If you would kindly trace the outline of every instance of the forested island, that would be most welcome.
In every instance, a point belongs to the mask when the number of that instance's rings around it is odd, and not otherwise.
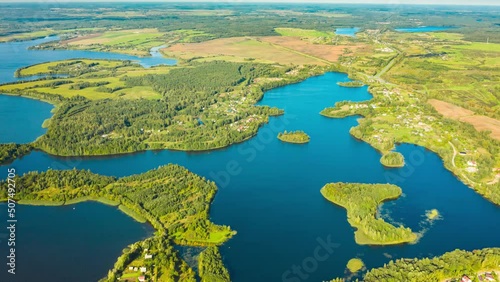
[[[417,234],[413,233],[411,229],[402,226],[396,227],[386,222],[382,219],[376,217],[378,206],[385,201],[397,199],[401,195],[402,191],[398,186],[387,184],[371,184],[349,183],[331,183],[324,186],[321,190],[321,194],[328,200],[346,209],[347,211],[347,220],[352,227],[356,228],[355,235],[355,240],[357,244],[364,245],[386,245],[408,243],[415,242],[418,238]]]
[[[50,170],[41,173],[31,172],[16,178],[17,191],[15,200],[21,204],[38,205],[65,205],[90,200],[120,207],[122,211],[136,219],[149,222],[157,231],[153,237],[127,247],[109,274],[106,281],[114,281],[122,275],[135,275],[141,272],[129,271],[129,266],[141,265],[147,267],[146,275],[156,281],[166,281],[172,279],[185,281],[194,281],[194,272],[178,257],[178,253],[173,250],[172,243],[193,246],[216,246],[223,243],[236,233],[227,226],[214,225],[209,219],[209,208],[217,190],[216,184],[200,177],[177,165],[168,165],[142,174],[119,178],[98,175],[84,170],[68,170],[64,171]],[[207,251],[207,258],[202,262],[209,273],[218,273],[222,263],[217,261],[220,257],[217,250],[213,248]],[[0,184],[0,200],[7,200],[8,183],[3,180]],[[153,255],[145,260],[144,255]]]
[[[380,160],[381,164],[385,166],[386,167],[403,167],[405,163],[404,162],[404,157],[401,153],[397,152],[392,152],[387,153],[382,156]]]
[[[298,130],[296,131],[289,131],[291,132],[284,131],[283,133],[279,133],[277,137],[280,140],[284,142],[291,143],[302,144],[307,143],[310,141],[310,137],[303,131]]]

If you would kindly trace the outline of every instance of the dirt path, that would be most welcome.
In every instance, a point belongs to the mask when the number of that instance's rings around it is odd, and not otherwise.
[[[447,142],[450,144],[454,152],[453,155],[452,160],[452,164],[455,169],[456,167],[455,163],[455,159],[457,152],[457,151],[453,144],[452,145],[451,141]]]
[[[454,145],[453,145],[450,140],[448,143],[450,144],[453,150],[452,164],[454,168],[457,168],[455,164],[455,158],[457,154],[457,151]],[[478,184],[468,178],[464,173],[461,173],[462,177],[466,179],[470,184],[468,185],[475,185]]]
[[[388,64],[378,73],[375,76],[376,79],[381,78],[381,76],[391,69],[397,62],[397,60],[404,56],[401,51],[387,44],[386,43],[386,47],[393,48],[391,49],[396,50],[397,54],[394,58],[392,58]]]

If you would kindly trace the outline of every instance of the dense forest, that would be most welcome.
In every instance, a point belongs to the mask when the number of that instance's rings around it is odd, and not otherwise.
[[[484,281],[484,273],[493,271],[500,273],[499,267],[500,263],[500,248],[487,248],[480,250],[470,251],[457,250],[450,252],[438,257],[418,259],[400,259],[390,262],[383,267],[370,270],[364,277],[364,281],[368,282],[389,281],[387,282],[408,281],[422,282],[427,281],[442,281],[446,279],[456,279],[453,281],[458,281],[464,274],[475,281]],[[479,275],[483,276],[483,280],[478,279]],[[492,274],[498,279],[498,274]]]
[[[282,133],[280,132],[277,137],[280,140],[284,142],[293,143],[299,143],[297,144],[307,143],[310,141],[310,137],[304,131],[300,131],[298,130],[296,131],[291,131],[289,132],[285,131]]]
[[[21,157],[29,153],[34,148],[29,144],[22,144],[8,143],[6,144],[0,144],[0,164],[5,164],[11,162],[17,158]]]
[[[222,257],[217,247],[208,247],[199,255],[199,275],[201,279],[201,282],[227,282],[231,281],[228,270],[225,267],[222,261]]]
[[[260,64],[244,63],[210,62],[171,70],[166,74],[148,75],[122,78],[128,87],[141,86],[149,86],[162,95],[162,99],[155,100],[147,99],[132,100],[126,99],[114,99],[92,100],[77,96],[65,99],[59,104],[56,112],[48,124],[48,132],[34,144],[38,148],[55,155],[98,155],[124,153],[150,149],[204,150],[224,147],[244,140],[254,135],[261,124],[267,121],[269,116],[280,115],[284,111],[274,108],[253,105],[262,95],[264,87],[273,87],[269,85],[249,86],[255,77],[276,77],[283,76],[287,69]],[[227,98],[227,92],[236,92],[237,96]],[[83,83],[79,83],[77,87],[90,87]]]
[[[361,244],[377,245],[396,244],[415,241],[418,236],[408,228],[402,226],[396,227],[386,222],[380,218],[376,218],[377,208],[382,202],[398,198],[402,193],[401,189],[397,186],[389,184],[370,184],[348,183],[331,183],[324,186],[321,190],[322,195],[331,202],[343,207],[347,210],[347,218],[351,226],[357,228],[355,235],[356,243]]]
[[[102,199],[126,207],[127,211],[137,214],[146,219],[158,230],[165,230],[177,243],[200,245],[209,245],[221,243],[233,234],[229,227],[215,225],[208,220],[208,212],[210,204],[217,190],[216,185],[190,172],[184,168],[176,165],[168,165],[145,173],[117,179],[113,177],[102,176],[83,170],[68,170],[64,171],[50,170],[41,173],[31,172],[24,175],[16,180],[18,190],[15,199],[28,204],[59,204],[72,203],[79,200],[98,200]],[[7,184],[4,180],[0,185],[0,199],[6,199]],[[209,234],[218,234],[218,241],[212,241]]]
[[[385,154],[381,157],[380,161],[384,166],[389,167],[403,167],[404,165],[404,157],[401,153],[397,152],[390,152]]]

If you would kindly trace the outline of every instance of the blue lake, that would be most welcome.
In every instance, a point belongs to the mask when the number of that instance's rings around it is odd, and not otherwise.
[[[396,28],[395,30],[399,32],[408,32],[412,33],[419,32],[431,32],[442,31],[452,29],[455,27],[447,27],[429,26],[421,26],[419,27],[401,28]]]
[[[406,167],[398,169],[386,169],[379,164],[380,154],[367,144],[351,137],[348,130],[357,124],[357,117],[331,119],[318,115],[321,110],[341,100],[363,101],[372,98],[365,88],[346,88],[338,86],[335,82],[347,80],[347,75],[339,73],[328,73],[299,83],[268,91],[259,103],[285,109],[285,115],[271,119],[252,140],[220,150],[200,153],[165,151],[151,151],[119,156],[91,158],[59,158],[37,151],[0,169],[0,177],[5,177],[6,167],[15,167],[19,174],[35,170],[80,168],[107,175],[122,176],[139,173],[170,163],[183,165],[193,172],[213,180],[219,185],[219,191],[211,208],[211,220],[219,224],[229,225],[239,233],[220,248],[234,281],[321,281],[344,275],[346,263],[350,258],[359,257],[370,267],[381,266],[392,258],[437,255],[457,248],[470,250],[478,248],[500,246],[500,209],[484,199],[459,181],[443,167],[442,161],[433,153],[412,145],[401,145],[396,148],[406,157]],[[418,244],[383,247],[358,246],[354,241],[354,232],[347,222],[345,210],[326,201],[319,192],[327,182],[393,183],[402,187],[405,196],[384,205],[380,213],[391,222],[401,223],[417,231],[427,231]],[[304,145],[282,143],[275,137],[281,130],[303,130],[311,136],[311,142]],[[56,242],[41,238],[30,250],[34,257],[44,252],[44,248]],[[444,218],[431,224],[425,222],[425,210],[437,208]],[[113,263],[116,256],[103,250],[97,254],[107,258],[95,258],[107,266]],[[67,263],[58,265],[60,271],[65,272],[65,266],[72,263],[73,252],[61,251],[54,255],[67,258]],[[53,232],[38,224],[25,229],[34,234]],[[55,211],[50,217],[55,223],[61,219]],[[57,242],[71,250],[73,242]],[[113,209],[101,213],[111,217],[116,215]],[[95,269],[95,275],[100,277],[106,274],[100,269]],[[22,267],[29,268],[33,266],[31,261]],[[115,221],[109,220],[109,226],[116,226]],[[74,281],[78,281],[79,273],[75,272]],[[87,267],[86,272],[94,272],[94,268]],[[27,211],[27,217],[36,216]],[[59,229],[64,235],[68,229]]]
[[[37,138],[45,133],[46,129],[42,128],[42,124],[45,119],[48,119],[52,116],[51,111],[54,107],[50,104],[23,97],[0,95],[0,120],[2,123],[0,127],[0,143],[8,143],[12,142],[17,143],[28,143],[33,142]]]
[[[357,32],[361,29],[359,28],[337,28],[335,31],[336,34],[339,35],[343,35],[348,36],[355,37]]]
[[[5,266],[7,262],[6,255],[2,255],[1,260],[2,268],[0,272],[0,281],[50,281],[57,282],[80,281],[97,281],[105,276],[108,270],[112,268],[117,257],[121,255],[123,248],[130,244],[148,237],[152,235],[153,229],[149,225],[139,224],[116,208],[93,202],[87,202],[74,205],[58,207],[17,206],[16,211],[18,215],[16,229],[16,275],[7,274]],[[0,235],[0,250],[2,254],[8,254],[8,248],[6,239],[7,231],[3,226]],[[2,222],[6,222],[5,212],[7,208],[6,203],[0,203],[0,213]]]

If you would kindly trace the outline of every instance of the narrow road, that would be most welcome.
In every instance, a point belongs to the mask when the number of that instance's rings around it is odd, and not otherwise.
[[[453,155],[452,159],[452,163],[453,167],[457,168],[456,167],[455,163],[455,159],[457,152],[457,151],[453,144],[452,145],[451,141],[447,142],[450,144],[454,152]]]
[[[454,168],[457,168],[455,164],[455,158],[457,154],[457,151],[454,145],[453,145],[450,140],[448,143],[450,144],[454,152],[453,155],[452,160],[452,164]],[[461,173],[462,177],[463,177],[468,181],[470,185],[475,185],[478,184],[468,178],[464,173]]]

